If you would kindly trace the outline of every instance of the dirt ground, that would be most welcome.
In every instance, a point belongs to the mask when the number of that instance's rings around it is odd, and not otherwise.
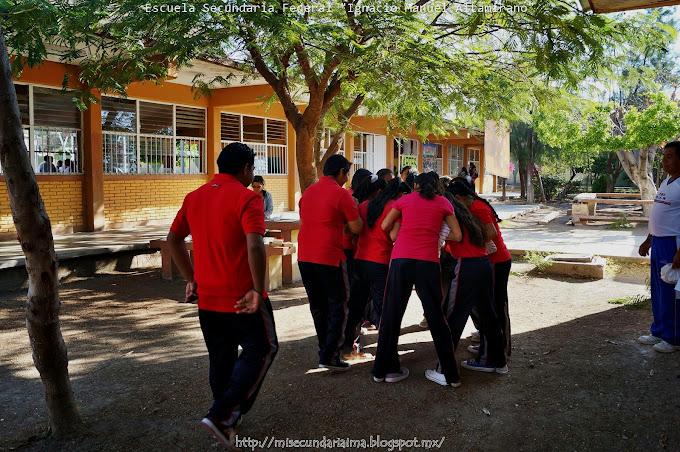
[[[317,371],[314,329],[303,292],[298,286],[272,294],[281,348],[255,406],[241,424],[240,435],[257,439],[309,439],[334,438],[371,439],[444,439],[441,450],[679,450],[680,441],[680,354],[661,355],[633,340],[647,330],[650,319],[649,309],[634,309],[607,303],[609,299],[646,293],[644,269],[635,268],[598,282],[528,276],[526,263],[514,266],[510,282],[513,352],[508,376],[488,375],[462,370],[463,386],[458,389],[443,388],[424,379],[423,372],[437,361],[429,333],[417,327],[422,311],[414,293],[404,320],[401,341],[402,364],[410,369],[411,376],[399,384],[375,384],[370,377],[370,362],[360,363],[343,375]],[[182,283],[161,281],[158,271],[98,276],[62,284],[62,327],[69,351],[71,379],[87,430],[82,436],[61,444],[45,437],[46,417],[41,385],[32,363],[23,314],[23,293],[0,294],[0,450],[219,450],[218,446],[197,424],[211,403],[207,377],[208,360],[198,324],[196,306],[177,303],[183,291]],[[468,358],[466,338],[457,354],[459,359]],[[375,333],[367,339],[374,345]]]

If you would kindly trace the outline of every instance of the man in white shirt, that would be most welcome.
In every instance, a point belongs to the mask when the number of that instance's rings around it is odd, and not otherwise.
[[[654,345],[654,349],[659,352],[670,353],[680,350],[680,299],[677,299],[674,285],[665,283],[661,278],[660,273],[662,266],[672,263],[673,268],[680,268],[680,140],[665,144],[662,163],[668,176],[661,184],[651,211],[649,222],[649,236],[640,246],[639,253],[642,257],[648,255],[651,247],[651,289],[653,320],[649,335],[639,336],[638,341],[647,345]]]

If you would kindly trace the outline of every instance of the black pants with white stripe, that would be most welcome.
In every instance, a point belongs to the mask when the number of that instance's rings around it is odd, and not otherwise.
[[[454,346],[457,347],[464,328],[474,308],[480,333],[485,338],[485,342],[480,348],[480,357],[486,357],[488,363],[497,367],[503,367],[506,363],[501,326],[494,307],[494,293],[493,268],[487,257],[459,259],[455,276],[452,282],[447,299],[447,317],[453,339]]]
[[[442,300],[443,296],[440,275],[440,263],[411,259],[393,259],[390,264],[385,298],[380,326],[377,352],[372,373],[375,377],[382,378],[387,374],[401,371],[398,353],[398,342],[402,320],[414,285],[418,296],[421,301],[425,317],[428,323],[440,364],[442,373],[446,376],[447,382],[452,383],[460,381],[457,365],[455,360],[451,333],[445,319]]]
[[[348,311],[349,285],[345,262],[338,266],[332,266],[306,262],[298,262],[299,269],[308,298],[310,308],[318,338],[320,363],[329,363],[338,357],[343,344]]]
[[[266,375],[278,350],[278,343],[272,309],[269,299],[265,299],[258,312],[251,314],[226,313],[203,310],[199,310],[199,319],[209,356],[209,379],[214,401],[208,415],[212,420],[234,426],[241,415],[247,414],[254,402]],[[240,356],[237,349],[240,345],[242,349]]]

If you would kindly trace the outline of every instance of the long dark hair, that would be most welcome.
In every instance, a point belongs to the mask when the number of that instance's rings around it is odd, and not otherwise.
[[[369,170],[362,168],[358,168],[355,172],[352,178],[350,186],[353,192],[357,190],[363,181],[372,174]]]
[[[474,199],[479,200],[483,202],[490,208],[494,215],[497,223],[503,222],[502,221],[493,207],[487,200],[479,196],[465,178],[459,178],[457,177],[450,183],[447,189],[452,195],[466,196],[470,197]]]
[[[419,192],[421,196],[427,199],[434,199],[437,194],[437,188],[439,177],[435,172],[420,173],[415,179],[415,184],[419,185]]]
[[[386,187],[387,183],[381,178],[375,175],[371,175],[365,178],[353,192],[353,195],[357,200],[360,203],[370,199],[375,194]]]
[[[369,228],[373,228],[375,224],[384,211],[385,207],[388,203],[390,201],[398,198],[400,194],[409,189],[402,181],[396,178],[391,180],[379,194],[369,202],[367,210],[367,223]]]
[[[466,206],[456,199],[454,195],[450,190],[451,185],[449,185],[444,195],[452,204],[454,208],[454,213],[463,233],[468,235],[471,243],[476,246],[482,248],[485,246],[484,237],[482,227],[480,220],[471,213]]]

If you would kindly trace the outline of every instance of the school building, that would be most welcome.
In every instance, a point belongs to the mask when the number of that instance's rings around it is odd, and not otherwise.
[[[161,224],[171,221],[187,193],[209,180],[216,171],[216,159],[221,148],[232,141],[244,141],[256,151],[256,173],[264,176],[267,190],[272,193],[276,211],[296,210],[300,194],[295,155],[295,132],[286,119],[280,104],[266,101],[272,97],[272,89],[262,80],[212,90],[210,96],[197,96],[191,87],[195,74],[222,75],[234,69],[199,59],[192,67],[177,71],[172,78],[159,85],[151,82],[133,83],[128,89],[128,96],[97,95],[99,102],[79,112],[68,93],[62,93],[62,82],[67,74],[72,88],[76,87],[78,67],[49,60],[35,68],[26,68],[15,83],[26,145],[55,234],[127,227],[144,224]],[[474,163],[478,169],[477,189],[481,192],[495,191],[501,177],[508,177],[509,151],[508,134],[489,122],[485,131],[462,130],[445,136],[430,136],[423,140],[412,134],[397,134],[388,130],[386,118],[357,116],[352,121],[341,151],[358,168],[363,167],[375,172],[384,167],[398,170],[407,164],[423,171],[435,170],[442,175],[456,175],[461,167]],[[0,239],[13,239],[15,235],[5,184],[0,180]],[[325,130],[322,147],[331,133]]]

